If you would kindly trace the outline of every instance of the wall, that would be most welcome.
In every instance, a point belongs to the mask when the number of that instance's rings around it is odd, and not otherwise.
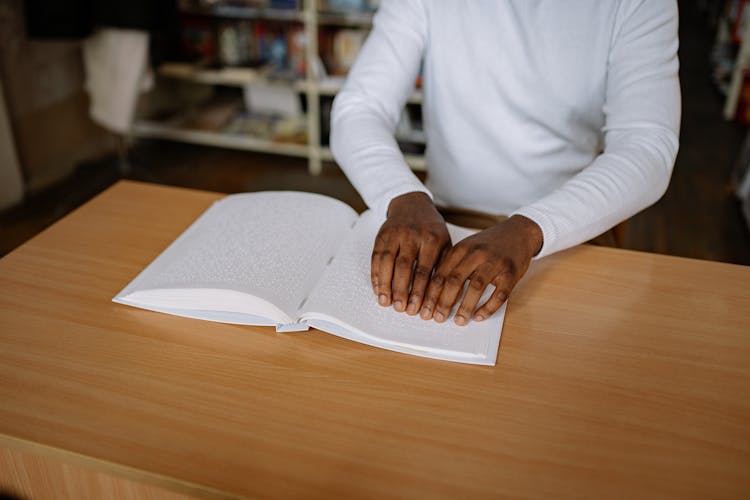
[[[4,97],[2,79],[0,79],[0,210],[10,206],[21,201],[23,194],[23,182],[18,161]]]
[[[0,0],[0,77],[4,84],[6,101],[18,155],[27,191],[37,191],[68,175],[79,162],[101,156],[115,149],[115,140],[111,135],[93,123],[88,116],[88,98],[84,89],[84,76],[80,41],[32,41],[25,38],[22,0]]]

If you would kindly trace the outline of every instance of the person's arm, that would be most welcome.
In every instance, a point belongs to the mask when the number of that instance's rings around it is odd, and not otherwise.
[[[333,155],[349,179],[371,209],[384,216],[392,199],[409,192],[423,192],[432,198],[430,193],[408,167],[395,139],[395,131],[403,108],[414,89],[426,43],[426,15],[421,0],[383,0],[373,20],[373,28],[348,75],[345,85],[335,98],[332,109],[330,142]]]
[[[464,240],[452,248],[434,274],[426,293],[421,313],[422,318],[444,321],[459,297],[466,279],[471,283],[454,320],[464,325],[471,317],[480,320],[497,311],[528,267],[533,254],[528,251],[538,244],[536,256],[541,257],[586,241],[602,233],[658,200],[666,190],[677,153],[680,116],[680,92],[678,76],[678,15],[676,1],[624,0],[621,5],[610,50],[605,104],[604,151],[594,162],[550,195],[517,211],[508,221]],[[496,290],[486,304],[477,309],[477,301],[488,284],[495,285]]]
[[[622,2],[611,44],[605,99],[604,151],[593,163],[548,196],[515,212],[534,221],[543,229],[544,241],[539,258],[589,240],[654,203],[664,194],[669,182],[677,153],[681,110],[681,99],[678,72],[678,13],[676,0],[631,0]]]
[[[419,311],[428,280],[441,254],[450,244],[450,238],[444,221],[432,203],[431,195],[406,164],[394,136],[401,111],[413,91],[426,43],[427,23],[423,4],[418,0],[383,0],[375,17],[372,30],[333,105],[331,125],[331,146],[334,156],[354,186],[372,210],[387,217],[374,242],[371,267],[372,286],[380,304],[413,314]]]

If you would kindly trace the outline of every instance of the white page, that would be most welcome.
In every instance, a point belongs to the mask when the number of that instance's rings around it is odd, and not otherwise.
[[[365,212],[360,218],[352,232],[342,244],[336,256],[305,304],[303,316],[311,326],[318,327],[337,335],[380,347],[416,355],[471,363],[494,365],[496,358],[505,310],[505,306],[491,317],[481,322],[471,321],[467,326],[459,327],[452,320],[453,314],[443,323],[422,320],[419,316],[412,316],[378,305],[370,282],[370,260],[374,239],[383,221],[370,212]],[[449,225],[449,230],[454,243],[473,233],[469,230]],[[488,289],[483,298],[484,301],[492,291]]]
[[[115,301],[139,305],[128,301],[129,293],[158,290],[164,304],[150,303],[151,309],[182,310],[188,309],[220,311],[222,300],[221,290],[248,294],[269,302],[292,318],[296,318],[298,308],[324,270],[328,261],[357,218],[356,212],[342,202],[322,195],[290,192],[262,192],[228,196],[213,205],[116,297]],[[233,304],[233,310],[242,309],[243,297],[235,293],[227,293],[225,302]],[[258,302],[247,296],[248,309],[256,308]],[[196,290],[193,299],[186,290]],[[258,314],[253,309],[243,313]],[[190,303],[185,303],[185,296],[190,297]],[[207,291],[202,297],[200,289]]]

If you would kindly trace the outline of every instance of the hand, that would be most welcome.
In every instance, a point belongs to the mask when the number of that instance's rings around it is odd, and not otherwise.
[[[425,320],[433,318],[438,322],[444,321],[460,297],[466,280],[471,280],[454,319],[456,324],[463,326],[473,317],[476,321],[480,321],[494,314],[507,299],[515,285],[525,273],[533,256],[541,249],[543,238],[541,230],[538,225],[526,217],[515,215],[507,220],[473,235],[461,241],[449,250],[435,272],[429,284],[420,315]],[[487,301],[477,309],[478,301],[489,284],[495,285],[495,290]]]
[[[381,306],[389,306],[392,302],[395,310],[413,315],[420,310],[427,285],[433,270],[441,255],[451,244],[450,238],[445,222],[428,196],[420,192],[413,192],[394,198],[389,206],[387,219],[375,239],[371,263],[371,277],[373,289]]]

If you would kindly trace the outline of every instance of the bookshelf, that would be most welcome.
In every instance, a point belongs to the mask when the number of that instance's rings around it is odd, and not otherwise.
[[[331,150],[321,142],[321,99],[334,97],[341,88],[344,78],[322,76],[315,62],[319,60],[318,36],[320,30],[332,27],[362,29],[370,29],[373,14],[359,11],[337,13],[319,11],[318,0],[303,0],[300,9],[280,9],[216,4],[208,8],[183,9],[183,13],[200,15],[231,20],[264,20],[302,24],[305,37],[304,55],[306,62],[304,75],[290,79],[273,79],[267,70],[245,67],[208,68],[186,63],[165,63],[155,70],[159,79],[184,81],[202,85],[241,88],[257,83],[271,84],[284,86],[305,97],[306,106],[305,125],[306,144],[289,142],[257,137],[253,135],[191,129],[168,121],[160,121],[150,117],[136,118],[130,133],[134,139],[143,138],[167,140],[306,158],[310,174],[317,175],[321,172],[323,162],[333,161]],[[405,154],[406,163],[413,169],[419,171],[427,169],[423,154]],[[398,140],[424,145],[424,134],[418,130],[397,136]],[[412,105],[420,105],[422,101],[422,90],[416,89],[408,103]]]
[[[725,90],[726,94],[726,99],[723,112],[725,119],[732,120],[736,118],[743,88],[746,84],[746,75],[750,69],[750,22],[744,22],[741,27],[739,46],[729,82]]]
[[[725,97],[723,115],[726,120],[735,120],[746,125],[750,120],[750,101],[748,101],[748,90],[750,66],[750,0],[725,0],[717,3],[712,9],[704,8],[710,15],[711,26],[715,26],[715,37],[711,55],[711,59],[713,66],[713,79],[719,92]]]

